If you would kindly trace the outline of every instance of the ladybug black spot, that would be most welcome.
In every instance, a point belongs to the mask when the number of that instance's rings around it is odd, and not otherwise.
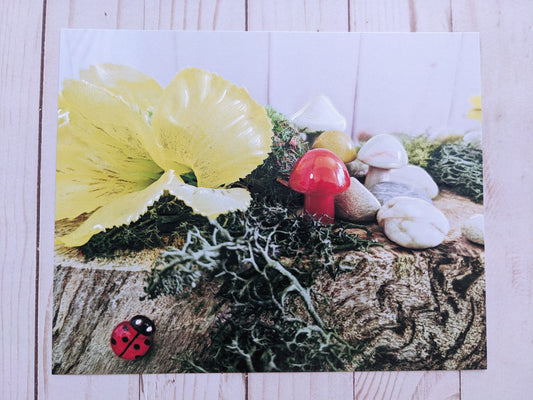
[[[115,339],[113,338],[111,338],[111,343],[112,345],[116,345],[117,343]]]
[[[140,349],[140,345],[138,344],[134,344],[133,348],[136,350],[139,350]]]
[[[145,345],[150,346],[150,343],[153,343],[149,341],[151,340],[149,339],[145,339],[144,342]]]
[[[129,338],[128,340],[128,337],[124,336],[123,338],[122,336],[122,340],[124,343],[128,342]]]
[[[122,328],[124,331],[128,331],[129,329],[127,325],[123,325]]]

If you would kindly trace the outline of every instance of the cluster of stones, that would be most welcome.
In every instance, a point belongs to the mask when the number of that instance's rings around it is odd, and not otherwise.
[[[432,201],[439,193],[438,187],[429,174],[420,167],[408,164],[408,156],[401,142],[392,135],[383,134],[372,137],[359,150],[354,166],[350,165],[348,170],[359,171],[366,169],[360,165],[368,166],[363,184],[356,177],[351,177],[351,185],[349,189],[336,197],[336,211],[338,216],[354,222],[377,220],[385,235],[392,241],[406,248],[423,249],[437,246],[443,241],[449,230],[448,220],[442,212],[434,206]]]
[[[320,96],[309,103],[292,118],[296,124],[306,126],[311,130],[325,130],[328,125],[324,121],[324,115],[329,116],[330,125],[335,127],[320,134],[313,143],[313,148],[325,148],[336,154],[345,164],[350,175],[350,186],[346,191],[335,196],[335,217],[355,222],[377,221],[387,238],[401,246],[413,249],[424,249],[437,246],[443,242],[450,228],[447,218],[433,203],[433,199],[439,194],[439,188],[430,175],[421,167],[408,164],[408,156],[402,144],[396,137],[386,134],[374,136],[364,143],[359,151],[349,136],[342,131],[346,125],[342,117],[325,96]],[[466,221],[462,228],[463,235],[475,243],[483,244],[483,215],[476,215]]]

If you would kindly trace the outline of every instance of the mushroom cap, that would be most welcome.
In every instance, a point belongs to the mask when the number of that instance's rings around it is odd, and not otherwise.
[[[317,148],[307,152],[298,160],[294,166],[289,179],[289,184],[292,189],[298,192],[307,194],[312,193],[335,194],[343,192],[350,186],[350,176],[343,162],[332,152],[326,149]]]
[[[346,120],[337,110],[329,98],[324,95],[319,95],[309,100],[302,108],[292,115],[291,120],[297,126],[306,128],[311,132],[335,129],[343,131],[346,127]]]
[[[377,135],[368,140],[361,148],[358,153],[358,159],[367,164],[374,167],[388,169],[404,167],[408,162],[408,157],[405,149],[400,141],[391,135],[385,134]]]

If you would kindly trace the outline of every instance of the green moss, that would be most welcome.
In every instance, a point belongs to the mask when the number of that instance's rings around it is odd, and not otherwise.
[[[425,135],[413,137],[406,135],[399,135],[408,155],[409,163],[424,168],[433,178],[440,187],[446,188],[458,194],[468,197],[477,202],[483,202],[483,169],[482,150],[478,147],[463,142],[461,137],[451,136],[437,140],[431,140]]]
[[[431,157],[431,153],[438,147],[441,145],[441,142],[429,139],[427,135],[412,136],[406,135],[401,135],[400,137],[408,156],[409,163],[415,165],[426,168]]]
[[[286,185],[293,167],[298,159],[309,150],[309,146],[302,133],[296,129],[292,123],[283,115],[268,107],[266,111],[272,122],[274,135],[269,156],[264,162],[244,179],[243,182],[250,191],[259,194],[265,198],[290,204],[301,200],[302,195],[293,191]]]
[[[427,171],[441,188],[447,188],[460,195],[468,197],[477,202],[483,202],[483,163],[482,150],[475,146],[461,142],[455,143],[446,143],[438,147],[432,151],[427,167]]]
[[[79,248],[87,261],[96,257],[111,257],[134,251],[150,248],[161,248],[184,236],[194,225],[207,223],[207,218],[192,213],[191,209],[182,201],[171,195],[165,194],[155,203],[135,222],[106,230],[93,236],[90,241]]]

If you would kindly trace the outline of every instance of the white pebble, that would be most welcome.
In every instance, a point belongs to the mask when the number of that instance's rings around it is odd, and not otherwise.
[[[484,245],[484,216],[481,214],[474,214],[463,224],[461,230],[463,235],[469,240],[475,243]]]
[[[421,199],[406,197],[395,197],[386,202],[379,210],[377,216],[377,221],[387,237],[392,241],[406,248],[419,249],[431,248],[437,246],[442,243],[449,230],[449,222],[443,213],[433,205]]]

